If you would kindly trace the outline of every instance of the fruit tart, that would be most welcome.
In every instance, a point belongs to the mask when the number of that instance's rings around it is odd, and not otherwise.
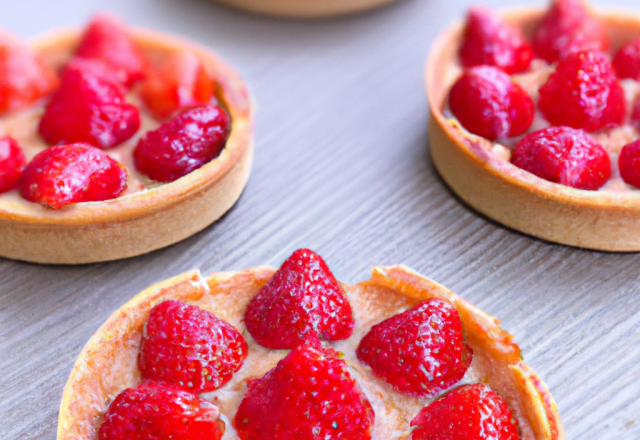
[[[275,16],[298,18],[315,18],[335,16],[353,13],[382,6],[397,0],[214,0],[220,3],[229,6],[257,13]]]
[[[237,272],[214,273],[205,278],[193,270],[152,286],[121,307],[95,333],[77,359],[64,390],[59,415],[58,440],[175,439],[231,439],[254,440],[361,439],[560,440],[565,438],[557,407],[544,383],[522,360],[519,347],[497,321],[446,288],[402,266],[373,268],[371,279],[354,285],[338,283],[321,256],[305,248],[295,251],[278,270],[264,266]]]
[[[445,181],[466,203],[494,220],[522,232],[551,241],[575,246],[608,251],[640,251],[640,67],[640,18],[629,14],[596,12],[581,0],[553,0],[546,10],[520,9],[497,13],[485,7],[473,6],[463,21],[456,23],[443,32],[433,44],[426,66],[426,88],[431,110],[430,135],[431,151],[435,166]]]
[[[137,255],[175,243],[204,228],[224,214],[240,196],[249,176],[253,151],[252,105],[244,83],[233,69],[209,51],[178,38],[151,31],[129,28],[117,18],[101,12],[94,17],[83,31],[56,31],[27,46],[9,34],[0,34],[0,256],[41,263],[73,264],[112,260]]]

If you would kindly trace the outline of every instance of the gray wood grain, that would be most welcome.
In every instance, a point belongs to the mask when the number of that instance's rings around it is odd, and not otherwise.
[[[205,272],[238,269],[266,263],[277,265],[297,247],[310,247],[323,255],[339,279],[352,283],[366,278],[373,265],[404,263],[442,283],[500,319],[521,345],[526,360],[544,378],[558,403],[570,439],[638,440],[640,431],[640,255],[593,252],[543,242],[506,229],[474,213],[453,196],[438,177],[428,156],[427,125],[428,110],[423,90],[422,68],[431,41],[448,22],[461,16],[467,5],[463,0],[407,0],[382,10],[347,18],[313,22],[279,20],[254,16],[219,7],[205,0],[60,0],[26,0],[0,3],[0,25],[28,38],[49,28],[82,24],[93,11],[110,8],[131,23],[177,33],[214,48],[245,76],[258,103],[256,158],[252,176],[238,204],[217,223],[186,241],[142,257],[112,263],[72,267],[39,266],[0,259],[0,439],[54,439],[60,395],[74,361],[87,339],[118,306],[152,283],[197,266]],[[640,10],[636,0],[616,0],[609,4]],[[490,7],[509,6],[509,0],[488,0]]]

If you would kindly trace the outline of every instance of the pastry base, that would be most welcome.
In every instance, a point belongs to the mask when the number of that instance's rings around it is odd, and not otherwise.
[[[229,6],[257,13],[275,16],[298,18],[317,18],[334,16],[354,13],[378,7],[398,0],[214,0],[220,3]]]

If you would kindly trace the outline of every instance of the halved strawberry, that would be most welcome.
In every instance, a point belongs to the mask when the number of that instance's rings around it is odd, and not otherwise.
[[[220,440],[224,432],[224,424],[219,418],[219,410],[211,403],[189,392],[175,388],[167,384],[151,382],[145,382],[137,387],[127,389],[117,396],[108,409],[104,416],[104,421],[100,427],[98,437],[102,440]]]
[[[197,393],[213,391],[227,383],[242,365],[248,354],[248,346],[241,334],[232,326],[209,312],[179,301],[164,301],[153,308],[148,319],[139,357],[139,368],[144,379],[169,382],[178,387]]]
[[[311,334],[317,335],[324,340],[337,340],[346,339],[351,335],[354,325],[353,313],[342,289],[322,258],[317,254],[307,249],[298,249],[286,260],[272,278],[249,303],[245,317],[247,329],[257,342],[268,348],[277,349],[288,349],[299,345]]]
[[[350,375],[345,362],[339,358],[339,354],[331,348],[323,348],[319,339],[314,335],[310,335],[306,342],[294,349],[271,370],[262,377],[249,382],[247,391],[232,422],[241,440],[303,440],[312,439],[335,440],[339,439],[360,440],[370,440],[375,417],[372,407]]]
[[[16,188],[18,180],[26,164],[26,159],[24,154],[17,142],[13,138],[8,137],[0,139],[0,193],[8,191]]]
[[[457,311],[451,303],[442,299],[432,298],[421,303],[408,311],[395,315],[376,325],[361,340],[356,353],[359,360],[371,367],[373,373],[392,385],[395,389],[413,395],[430,397],[448,388],[461,380],[472,361],[472,350],[464,341],[462,324]]]
[[[412,440],[519,440],[518,428],[518,422],[512,415],[505,401],[484,384],[462,385],[453,390],[424,408],[411,422],[411,426],[417,427],[412,434]]]

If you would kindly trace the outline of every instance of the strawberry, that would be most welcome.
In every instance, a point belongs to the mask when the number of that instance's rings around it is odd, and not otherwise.
[[[176,386],[197,393],[213,391],[221,387],[231,379],[234,373],[239,370],[248,354],[248,346],[241,334],[232,326],[209,312],[179,301],[164,301],[153,308],[148,319],[139,357],[139,368],[144,379],[169,382]]]
[[[220,440],[224,432],[224,424],[219,419],[219,410],[211,403],[189,392],[175,388],[167,384],[151,382],[145,382],[137,387],[127,389],[118,395],[109,407],[104,416],[104,423],[99,427],[98,440]]]
[[[617,76],[622,79],[633,79],[640,82],[640,37],[637,37],[621,47],[614,58],[613,63]]]
[[[24,154],[17,142],[12,137],[0,138],[0,193],[8,191],[16,188],[18,180],[26,164],[26,159]]]
[[[241,440],[309,440],[316,439],[331,440],[335,439],[366,440],[370,439],[374,423],[374,413],[370,404],[350,375],[345,362],[339,358],[339,354],[331,348],[323,348],[319,339],[314,335],[310,335],[307,341],[289,352],[287,356],[261,378],[252,380],[248,384],[248,389],[233,420],[233,424]]]
[[[527,69],[535,55],[531,47],[521,34],[520,30],[507,23],[497,14],[488,8],[480,6],[473,6],[469,11],[465,26],[461,45],[459,53],[463,66],[467,68],[482,65],[488,65],[497,67],[510,74],[518,73]]]
[[[581,0],[555,0],[551,5],[534,32],[532,43],[534,51],[542,58],[551,64],[574,52],[591,50],[608,51],[610,47],[610,39],[604,26],[592,15]]]
[[[162,64],[158,70],[152,73],[142,86],[141,93],[142,99],[155,116],[161,119],[165,119],[179,110],[209,104],[213,96],[213,81],[207,73],[202,63],[196,55],[184,52],[172,55]]]
[[[412,420],[411,425],[416,427],[412,434],[412,440],[519,440],[518,428],[518,422],[512,415],[505,401],[484,384],[462,385],[427,406]]]
[[[451,303],[445,300],[433,298],[421,303],[409,310],[393,316],[371,328],[361,341],[356,352],[358,359],[363,363],[370,366],[374,374],[389,383],[397,390],[413,395],[430,397],[450,387],[462,379],[472,360],[472,350],[464,341],[462,324],[457,311]]]
[[[56,209],[73,203],[108,200],[116,197],[127,188],[127,172],[123,166],[102,151],[87,144],[77,143],[51,147],[37,154],[26,167],[19,179],[18,184],[22,196],[29,201],[37,202]]]
[[[151,64],[144,53],[130,36],[126,24],[116,17],[105,13],[99,13],[92,18],[82,37],[75,54],[76,57],[101,61],[110,69],[114,71],[119,82],[128,87],[140,80],[145,78]]]
[[[322,258],[314,252],[307,249],[298,249],[286,260],[272,278],[249,303],[245,316],[245,322],[249,332],[257,342],[268,348],[277,349],[293,348],[301,343],[312,333],[324,340],[337,340],[346,339],[351,335],[354,325],[352,310],[340,286]]]

